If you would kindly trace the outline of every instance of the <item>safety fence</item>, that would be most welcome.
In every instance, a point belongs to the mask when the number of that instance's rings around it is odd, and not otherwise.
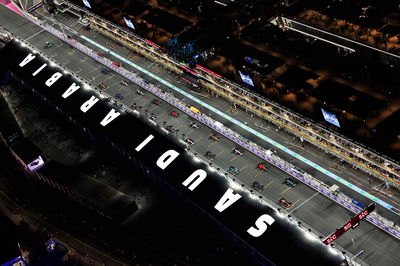
[[[324,149],[324,151],[339,157],[352,164],[357,164],[359,169],[382,180],[387,181],[395,187],[400,188],[400,165],[391,159],[386,158],[360,143],[355,143],[354,140],[349,140],[344,136],[339,135],[337,132],[333,132],[299,115],[292,112],[286,108],[263,97],[255,94],[235,83],[206,69],[200,67],[196,69],[197,73],[203,79],[206,86],[224,97],[231,95],[230,99],[244,106],[250,111],[270,121],[279,126],[283,126],[290,132],[296,135],[300,135],[305,140]],[[160,47],[133,33],[127,31],[121,27],[106,20],[84,8],[67,1],[63,1],[63,3],[81,11],[85,11],[85,15],[98,30],[108,30],[107,35],[116,38],[129,46],[140,47],[139,51],[165,65],[173,70],[181,68],[182,64],[173,59],[169,59],[173,55],[168,54]],[[135,39],[135,42],[130,41],[126,36]],[[177,66],[172,69],[172,65]]]

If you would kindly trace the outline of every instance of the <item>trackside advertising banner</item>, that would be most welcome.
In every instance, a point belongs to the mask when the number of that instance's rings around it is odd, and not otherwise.
[[[135,115],[123,111],[108,101],[94,90],[89,88],[67,73],[27,47],[21,46],[19,42],[13,41],[0,50],[1,64],[50,102],[60,109],[63,113],[77,121],[83,126],[107,137],[113,145],[135,159],[139,160],[176,190],[222,225],[224,229],[239,238],[261,258],[264,265],[333,265],[340,265],[345,257],[330,247],[325,245],[318,239],[311,237],[296,224],[249,193],[234,185],[230,180],[214,171],[206,164],[191,157],[182,146],[169,135],[158,130]]]

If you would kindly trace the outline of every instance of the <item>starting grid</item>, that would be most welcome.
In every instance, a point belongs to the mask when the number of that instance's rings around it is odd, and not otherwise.
[[[186,105],[174,101],[166,96],[164,91],[158,90],[154,86],[146,84],[134,74],[122,68],[114,66],[110,60],[99,56],[91,49],[75,41],[70,40],[63,34],[54,28],[41,24],[37,19],[28,14],[27,18],[40,27],[94,59],[110,68],[166,101],[175,106],[182,111],[193,117],[256,154],[273,164],[282,170],[302,181],[302,182],[327,196],[344,207],[356,213],[361,209],[346,201],[339,198],[331,193],[328,188],[314,182],[309,178],[304,177],[307,175],[312,178],[309,174],[304,173],[304,175],[300,174],[294,170],[295,167],[283,161],[278,157],[272,154],[271,156],[263,149],[254,144],[252,146],[250,142],[228,128],[223,129],[223,125],[217,126],[216,121],[193,112]],[[231,117],[189,94],[175,86],[122,57],[103,46],[80,34],[77,35],[95,46],[107,52],[120,60],[157,80],[172,89],[189,98],[212,111],[260,138],[270,143],[276,147],[298,159],[308,164],[316,169],[333,178],[352,189],[364,195],[384,207],[394,212],[400,212],[392,206],[373,196],[364,191],[296,153]],[[372,215],[377,217],[367,216],[366,219],[370,222],[399,239],[400,239],[400,233],[396,229],[389,225],[387,220],[377,215]]]
[[[360,188],[311,161],[277,142],[273,140],[241,122],[233,118],[219,110],[199,99],[157,76],[136,64],[130,61],[109,49],[81,34],[79,37],[100,49],[119,59],[120,61],[125,63],[149,76],[170,88],[209,110],[233,123],[256,136],[262,140],[267,142],[279,149],[328,176],[376,203],[397,214],[399,214],[400,210],[380,199],[374,196]]]

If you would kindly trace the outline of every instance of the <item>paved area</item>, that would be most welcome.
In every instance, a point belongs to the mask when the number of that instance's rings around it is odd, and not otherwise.
[[[75,166],[84,161],[94,154],[94,150],[90,143],[84,140],[80,140],[72,136],[78,134],[64,123],[55,124],[52,119],[45,116],[46,111],[33,104],[29,98],[29,95],[21,94],[21,89],[15,86],[4,90],[3,95],[7,101],[8,105],[12,108],[13,113],[23,133],[27,138],[31,139],[36,146],[41,147],[45,156],[68,166]]]
[[[102,151],[93,145],[90,139],[83,136],[80,131],[72,127],[56,114],[49,115],[52,111],[36,102],[31,99],[32,95],[28,94],[21,88],[17,86],[12,86],[3,89],[3,95],[12,111],[14,116],[22,131],[22,133],[44,152],[45,157],[70,167],[77,169],[100,182],[120,191],[127,195],[138,204],[139,209],[135,215],[134,219],[138,219],[142,212],[147,212],[156,201],[152,188],[147,182],[144,183],[129,175],[129,169],[125,170],[118,158],[103,156],[109,151]]]

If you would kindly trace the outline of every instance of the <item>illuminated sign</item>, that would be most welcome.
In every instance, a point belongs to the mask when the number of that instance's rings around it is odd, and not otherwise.
[[[347,223],[330,235],[323,240],[323,244],[327,245],[334,241],[351,228],[354,228],[358,226],[360,221],[366,218],[366,216],[370,214],[375,208],[375,204],[373,203],[372,203],[365,209],[355,216]]]
[[[42,157],[40,156],[33,161],[27,165],[27,166],[31,172],[37,171],[40,168],[44,165],[44,161]]]
[[[251,86],[255,86],[254,85],[253,81],[250,76],[245,74],[240,71],[239,72],[240,76],[243,82]]]
[[[2,264],[0,265],[3,266],[26,266],[27,264],[22,257],[23,256],[19,256],[9,261]]]
[[[338,120],[336,116],[336,115],[321,108],[321,110],[325,120],[330,123],[338,127],[340,127],[339,121]]]
[[[127,26],[133,29],[135,29],[135,27],[131,20],[131,19],[124,17],[123,18]]]
[[[86,7],[91,8],[92,8],[89,2],[89,0],[83,0],[83,3]]]

